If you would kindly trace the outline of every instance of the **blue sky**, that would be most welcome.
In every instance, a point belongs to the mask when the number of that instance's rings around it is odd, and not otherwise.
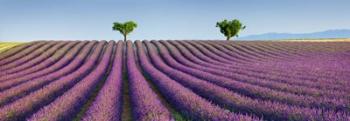
[[[219,20],[236,18],[242,21],[248,28],[239,34],[242,36],[272,32],[295,33],[303,33],[321,31],[332,29],[350,29],[350,0],[0,0],[0,41],[13,41],[44,40],[87,40],[96,39],[101,40],[122,39],[122,37],[118,32],[112,31],[112,23],[115,21],[122,21],[133,20],[138,23],[138,28],[128,37],[131,39],[200,39],[225,39],[214,25]]]

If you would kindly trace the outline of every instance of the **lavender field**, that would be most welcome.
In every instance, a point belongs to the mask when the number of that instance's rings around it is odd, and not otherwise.
[[[350,121],[350,42],[338,41],[317,42],[291,41],[186,41],[173,40],[149,41],[37,41],[21,44],[0,53],[0,121],[67,121],[72,120],[95,121],[200,121]]]

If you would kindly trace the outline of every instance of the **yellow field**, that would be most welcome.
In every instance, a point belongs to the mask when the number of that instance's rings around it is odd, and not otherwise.
[[[5,51],[18,45],[23,44],[23,42],[0,42],[0,53],[4,52]]]

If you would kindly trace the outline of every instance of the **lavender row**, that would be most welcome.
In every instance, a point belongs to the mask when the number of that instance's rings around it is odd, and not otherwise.
[[[271,51],[271,48],[265,47],[267,46],[260,43],[252,44],[254,43],[250,43],[246,42],[248,43],[238,43],[238,45],[242,46],[242,45],[246,48],[252,50],[250,51],[256,52],[261,55],[265,55],[262,57],[265,59],[272,58],[281,59],[285,59],[292,56],[293,55],[279,54],[274,51]]]
[[[218,66],[220,64],[222,65],[222,63],[215,63],[210,61],[214,61],[213,60],[209,58],[204,56],[202,53],[198,52],[198,50],[192,48],[188,48],[191,50],[187,50],[183,45],[182,47],[179,43],[171,41],[168,41],[178,48],[179,51],[190,60],[198,64],[204,65],[207,67],[216,68],[214,69],[224,70],[228,72],[233,72],[241,74],[249,74],[248,76],[256,77],[264,79],[268,79],[273,81],[277,81],[283,83],[291,84],[294,85],[310,87],[317,88],[324,88],[334,90],[344,90],[341,88],[337,88],[340,86],[334,86],[336,85],[329,86],[329,84],[319,83],[321,84],[310,83],[303,81],[305,80],[299,80],[301,81],[294,79],[281,77],[279,76],[272,76],[271,74],[267,74],[259,73],[253,71],[247,70],[243,68],[236,68],[238,67],[232,68],[228,68],[229,65]]]
[[[253,46],[248,46],[245,42],[244,44],[236,43],[231,45],[233,46],[233,48],[239,49],[243,51],[244,52],[245,52],[251,56],[255,57],[257,59],[254,61],[262,61],[273,58],[274,59],[284,59],[278,56],[274,56],[270,55],[270,53],[260,49],[261,48],[256,48]]]
[[[231,64],[245,64],[253,62],[260,59],[255,56],[252,56],[252,54],[247,52],[242,51],[244,52],[244,53],[249,55],[250,56],[236,54],[234,56],[222,53],[210,46],[203,44],[205,45],[201,45],[201,42],[193,41],[184,41],[183,44],[188,44],[188,46],[192,46],[194,48],[198,49],[200,52],[208,54],[208,58],[212,58],[215,62],[216,61],[220,63]],[[243,50],[237,50],[234,52],[240,52]],[[222,59],[219,59],[220,58]]]
[[[248,83],[270,88],[282,91],[291,92],[289,93],[304,94],[314,96],[321,96],[332,97],[332,98],[336,96],[339,98],[343,98],[346,93],[337,91],[326,91],[317,89],[307,88],[295,86],[291,86],[287,84],[277,82],[264,79],[259,79],[249,76],[247,76],[243,74],[238,74],[229,72],[224,69],[211,68],[212,66],[208,64],[196,64],[191,61],[188,60],[180,54],[179,50],[178,50],[170,44],[164,41],[161,41],[169,50],[172,55],[176,58],[176,60],[185,65],[196,69],[205,71],[214,74],[238,80],[244,82],[248,82]],[[159,44],[159,42],[153,41],[155,44]]]
[[[287,62],[285,61],[281,61],[271,62],[263,64],[264,65],[259,68],[265,68],[267,67],[271,69],[278,70],[282,70],[288,68],[294,71],[282,71],[280,72],[291,73],[294,75],[299,75],[308,78],[312,77],[317,77],[317,81],[322,81],[322,79],[324,79],[329,82],[328,80],[332,81],[337,80],[347,79],[348,80],[349,75],[347,71],[350,66],[346,65],[350,62],[346,62],[346,56],[336,55],[318,56],[310,55],[310,57],[296,60],[291,60]],[[335,61],[333,60],[337,58],[345,58]],[[328,72],[332,72],[333,73],[328,73]],[[342,81],[339,83],[343,82],[345,81]]]
[[[31,42],[22,44],[14,47],[4,52],[3,51],[1,55],[0,53],[0,61],[2,61],[2,60],[10,57],[19,53],[23,50],[24,50],[29,47],[34,45],[34,44],[38,43],[36,40],[35,42]]]
[[[127,68],[128,76],[130,83],[130,88],[129,88],[131,95],[131,101],[132,103],[134,120],[141,121],[161,121],[174,120],[171,116],[169,111],[166,108],[161,102],[156,94],[152,90],[147,82],[141,73],[136,65],[135,61],[134,52],[132,46],[132,42],[128,40],[127,45]]]
[[[63,67],[70,61],[74,58],[75,54],[71,54],[81,50],[88,42],[80,42],[77,46],[70,50],[58,50],[61,52],[56,55],[55,54],[53,58],[46,61],[42,62],[39,64],[28,69],[21,71],[20,72],[7,75],[2,79],[0,81],[4,81],[23,80],[28,80],[35,77],[41,76],[41,75],[50,73]],[[17,75],[24,75],[22,76],[15,76]],[[95,42],[90,42],[93,43]]]
[[[3,71],[7,69],[12,68],[16,66],[20,65],[32,59],[41,54],[51,47],[59,43],[57,42],[52,42],[48,43],[41,47],[37,49],[36,49],[28,54],[24,56],[6,64],[2,65],[1,66],[0,71]]]
[[[200,51],[204,53],[211,58],[222,63],[225,63],[230,64],[235,62],[235,60],[233,59],[229,60],[222,57],[224,55],[217,55],[210,51],[206,49],[202,46],[199,44],[194,44],[190,42],[180,41],[177,42],[183,43],[187,43],[191,45]]]
[[[13,101],[26,95],[31,92],[36,90],[49,83],[56,80],[69,73],[75,71],[75,68],[79,67],[80,63],[83,63],[84,59],[88,54],[91,47],[92,49],[94,41],[90,43],[82,50],[81,54],[77,55],[77,54],[80,47],[73,51],[66,54],[71,54],[76,55],[81,58],[78,58],[75,59],[62,69],[53,73],[46,75],[41,76],[25,82],[21,84],[6,90],[0,92],[0,107],[1,107],[5,104]],[[60,61],[56,64],[59,64],[64,61]],[[82,45],[85,43],[81,43]]]
[[[262,52],[267,54],[269,56],[273,58],[286,59],[291,59],[289,58],[294,57],[298,58],[299,56],[296,54],[291,53],[287,53],[285,49],[281,49],[277,47],[273,46],[275,45],[270,45],[267,43],[260,43],[252,44],[254,43],[249,43],[248,47],[252,47],[256,50],[258,50],[258,52]],[[214,43],[211,44],[215,45]]]
[[[110,41],[107,46],[104,53],[101,58],[101,59],[94,70],[85,77],[80,80],[76,85],[67,91],[61,96],[54,100],[53,102],[46,106],[42,108],[31,116],[28,120],[29,121],[57,120],[69,120],[73,119],[75,115],[79,112],[81,108],[88,100],[93,91],[97,86],[97,85],[103,78],[106,74],[108,67],[110,63],[110,59],[113,52],[114,41]]]
[[[78,44],[79,42],[72,42],[72,43],[68,45],[61,49],[57,50],[57,52],[49,58],[44,61],[34,64],[36,66],[31,66],[27,68],[23,69],[24,68],[17,68],[9,70],[5,76],[1,79],[0,78],[0,82],[3,80],[8,80],[21,77],[44,69],[52,65],[60,60],[60,59],[65,58],[64,56],[69,54],[70,51],[76,51],[76,50],[81,48],[84,44],[84,43],[86,44],[88,42],[82,42],[79,44]],[[32,64],[25,64],[21,67],[25,67],[30,65]]]
[[[138,52],[140,64],[142,68],[151,78],[151,79],[160,90],[167,100],[175,106],[177,110],[178,110],[184,115],[188,116],[194,120],[210,120],[214,121],[225,120],[246,120],[244,121],[260,120],[258,119],[252,118],[248,116],[237,114],[232,113],[221,108],[200,97],[194,93],[190,90],[184,87],[161,72],[154,67],[152,65],[148,60],[143,49],[141,41],[136,41],[136,46]],[[153,62],[156,63],[158,62]]]
[[[288,90],[285,86],[289,86],[282,83],[280,82],[282,81],[292,83],[299,80],[285,78],[281,77],[276,78],[270,78],[273,76],[268,74],[251,74],[250,72],[245,72],[241,70],[239,70],[234,73],[226,72],[227,71],[216,72],[218,71],[213,69],[209,72],[215,73],[220,75],[229,77],[229,78],[241,80],[252,83],[259,83],[272,88],[277,89]],[[340,92],[341,91],[335,91],[331,90],[330,92],[318,91],[322,89],[314,88],[315,90],[309,93],[311,94],[319,96],[320,95],[324,95],[329,96],[333,98],[334,94],[338,94],[340,98],[341,97],[344,96],[339,94],[345,94],[345,92],[344,91]],[[289,91],[299,94],[298,92],[302,93],[301,94],[310,89],[309,87],[299,86],[294,86],[293,84],[293,87],[298,87],[297,93],[292,91],[295,89],[289,89]],[[256,76],[258,75],[258,79],[260,80],[257,80],[256,79],[254,76]],[[305,82],[305,80],[300,80],[300,82]],[[250,80],[255,80],[257,81],[253,81],[253,82]],[[241,74],[236,74],[236,73],[240,73]],[[239,79],[236,77],[240,77]],[[250,77],[252,76],[255,78]],[[325,83],[320,83],[323,84]]]
[[[287,71],[290,70],[289,68],[288,70],[283,70],[283,71]],[[232,46],[235,46],[236,44],[232,44]],[[320,75],[316,73],[316,75],[319,75],[320,77],[321,75]],[[304,75],[304,76],[308,76],[308,75]],[[289,59],[292,59],[292,58],[289,58]],[[277,71],[279,71],[278,69]],[[298,76],[300,76],[299,74]],[[297,58],[297,57],[294,57]],[[293,58],[294,59],[294,58]],[[323,76],[323,75],[322,76]],[[326,77],[327,77],[327,76]]]
[[[111,71],[104,85],[99,92],[96,98],[92,104],[87,111],[82,120],[87,121],[116,121],[121,120],[122,90],[122,71],[124,43],[120,40],[117,45],[116,51],[115,54]]]
[[[256,68],[256,66],[255,66],[251,68],[255,68],[250,71],[256,71],[259,73],[263,72],[261,71],[257,71]],[[218,62],[220,63],[215,63],[218,64],[225,66],[229,66],[230,64],[228,63],[229,64],[225,64]],[[245,66],[241,68],[246,69],[248,69],[246,68],[250,66],[246,64],[241,66]],[[210,53],[212,52],[208,51],[205,51],[204,50],[205,54]],[[208,56],[214,59],[216,57],[210,56]],[[241,52],[239,51],[234,51],[237,52]],[[238,67],[236,66],[231,64],[233,66]],[[224,46],[224,45],[223,44],[223,46]],[[202,47],[202,49],[203,49],[203,48]],[[211,53],[211,55],[212,55],[212,54]],[[266,69],[265,68],[265,70],[266,70]]]
[[[264,50],[270,50],[268,51],[273,52],[280,55],[290,56],[299,57],[303,56],[297,53],[289,52],[287,51],[290,50],[289,48],[284,45],[280,43],[263,42],[262,42],[261,45],[262,46],[267,48]]]
[[[275,70],[280,74],[284,74],[284,75],[288,74],[287,76],[291,77],[298,77],[302,76],[301,79],[304,79],[304,82],[307,77],[309,79],[307,80],[313,81],[313,80],[325,82],[330,83],[334,83],[342,85],[344,85],[341,83],[345,81],[333,81],[336,80],[341,80],[337,77],[341,77],[338,75],[339,76],[335,76],[328,74],[321,74],[317,73],[316,75],[310,76],[311,75],[307,73],[301,74],[299,73],[301,72],[299,69],[299,71],[292,69],[288,67],[287,68],[289,69],[284,69],[286,68]],[[260,69],[267,71],[267,70],[271,70],[272,68],[260,66],[259,64],[259,66],[255,66],[255,69],[259,70]],[[297,57],[292,58],[294,59],[289,58],[288,62],[298,59]],[[276,62],[278,62],[278,60],[274,61],[269,61],[273,63],[270,64],[276,65]],[[282,60],[282,64],[284,64],[287,62],[283,61]],[[297,72],[300,74],[295,74],[293,73]],[[279,67],[284,67],[283,65]],[[339,71],[337,70],[336,72],[338,73]],[[285,72],[285,74],[284,73],[280,73],[283,72]],[[294,64],[293,66],[295,66]],[[264,66],[264,63],[263,64]],[[289,72],[286,72],[287,71]],[[326,75],[328,76],[325,76]],[[324,80],[326,81],[323,81]]]
[[[236,46],[235,42],[234,44],[230,43],[225,43],[221,45],[227,47],[228,45],[227,44],[231,45],[229,44],[232,44],[232,46]],[[233,47],[229,48],[232,50]],[[216,43],[214,44],[218,44],[220,43]],[[234,52],[238,52],[240,51],[236,51]]]
[[[290,58],[292,56],[289,56],[281,54],[277,54],[274,52],[267,51],[270,49],[262,48],[262,45],[258,45],[257,47],[257,44],[251,45],[245,45],[243,49],[241,46],[245,44],[243,44],[235,43],[238,44],[237,49],[236,48],[232,48],[236,50],[232,51],[228,50],[230,49],[224,47],[224,46],[228,46],[227,44],[219,45],[218,43],[214,43],[211,41],[205,41],[207,42],[203,42],[203,44],[207,44],[207,46],[211,46],[221,52],[230,56],[236,57],[234,56],[240,55],[241,57],[242,58],[246,60],[250,60],[251,63],[245,63],[245,65],[249,65],[252,63],[256,63],[268,61],[272,59],[279,60],[286,60]],[[263,55],[258,57],[257,57],[250,54],[251,53],[258,53],[258,55]],[[245,50],[243,51],[239,51],[238,48],[241,49]],[[257,50],[259,51],[254,51]],[[245,52],[246,51],[248,52]]]
[[[62,45],[60,46],[58,45],[49,49],[44,53],[43,53],[39,56],[34,58],[29,61],[28,61],[23,64],[17,66],[13,68],[8,69],[1,73],[0,72],[0,76],[4,75],[8,76],[10,74],[26,70],[27,69],[37,65],[38,64],[44,62],[48,60],[53,60],[50,58],[52,58],[60,52],[61,54],[65,54],[61,52],[63,51],[67,51],[68,50],[78,43],[79,42],[66,42],[66,45]],[[63,41],[62,43],[64,43]]]
[[[280,80],[278,81],[287,80],[291,80],[291,79],[280,77],[273,76],[270,74],[255,73],[253,70],[251,72],[250,70],[246,71],[247,67],[240,67],[240,68],[236,66],[233,68],[227,68],[228,65],[224,65],[221,67],[217,65],[220,64],[222,65],[222,63],[217,63],[213,64],[204,62],[209,60],[211,59],[206,59],[205,61],[199,60],[201,59],[193,58],[197,56],[200,58],[203,58],[201,54],[195,53],[194,52],[195,56],[191,55],[188,54],[192,54],[191,53],[187,51],[184,47],[177,45],[179,44],[174,42],[170,42],[176,45],[175,46],[179,48],[179,49],[186,57],[199,64],[201,64],[210,67],[218,69],[227,71],[228,72],[233,72],[243,74],[249,74],[249,76],[257,77],[262,78],[273,80]],[[295,82],[295,79],[293,79],[293,81],[290,82],[293,83]],[[304,79],[303,82],[305,82]],[[299,84],[302,85],[304,84]]]
[[[27,48],[26,49],[19,52],[12,56],[5,58],[4,59],[0,61],[0,67],[6,64],[14,61],[20,58],[29,54],[33,51],[45,45],[48,42],[42,42],[44,41],[36,43],[34,45]]]
[[[220,42],[218,42],[212,45],[218,45],[213,47],[218,47],[222,48],[219,50],[227,50],[224,52],[230,53],[232,55],[239,55],[240,57],[245,59],[246,60],[252,62],[250,61],[254,61],[258,59],[260,59],[253,55],[250,51],[248,51],[243,48],[230,46],[229,44],[225,44],[219,45]],[[207,42],[210,43],[210,41]]]
[[[0,91],[2,91],[8,89],[12,87],[35,79],[36,81],[39,77],[41,81],[48,80],[46,79],[52,80],[59,77],[72,71],[76,68],[80,66],[84,57],[85,57],[88,52],[82,52],[86,54],[84,55],[85,54],[75,57],[77,58],[75,62],[77,64],[69,64],[72,66],[67,67],[68,62],[72,61],[75,55],[79,49],[77,49],[72,52],[75,54],[68,54],[64,57],[68,57],[62,59],[53,65],[49,67],[31,74],[26,75],[22,77],[8,80],[0,84]],[[92,46],[91,44],[90,47]]]
[[[19,120],[23,120],[27,117],[28,117],[33,113],[38,110],[42,107],[48,104],[62,94],[76,83],[78,82],[87,74],[93,69],[93,64],[94,66],[97,62],[97,61],[105,43],[106,42],[99,42],[97,46],[92,53],[86,60],[86,61],[80,68],[76,70],[72,73],[57,80],[33,92],[32,92],[28,95],[0,108],[0,120],[3,121]],[[78,65],[80,64],[78,63],[74,63]],[[90,49],[92,48],[87,48]]]
[[[214,59],[216,59],[215,54],[214,55],[212,51],[205,50],[207,49],[204,47],[202,47],[195,43],[191,43],[194,45],[197,45],[197,48],[201,50],[202,52],[206,53],[206,54]],[[238,51],[243,51],[247,53],[250,52],[248,53],[253,54],[255,55],[253,56],[257,56],[257,55],[253,53],[257,53],[255,52],[251,52],[248,50],[246,50],[242,49],[239,45],[238,48],[236,44],[232,44],[232,47],[234,47],[238,49],[240,50]],[[225,62],[228,64],[230,64],[230,62]],[[261,59],[260,61],[262,61]],[[222,62],[224,62],[223,60]]]
[[[261,79],[257,80],[248,76],[240,75],[235,74],[226,72],[219,69],[207,69],[208,65],[204,65],[203,67],[199,66],[196,66],[196,69],[202,70],[217,74],[221,76],[232,77],[230,78],[241,80],[241,81],[253,83],[258,84],[272,88],[287,91],[289,91],[293,93],[297,93],[298,92],[302,94],[306,93],[312,95],[316,97],[322,96],[323,95],[329,98],[336,98],[334,97],[342,98],[346,101],[349,96],[348,94],[344,92],[334,91],[327,91],[315,89],[304,88],[300,88],[293,86],[285,85],[281,85],[272,81]],[[195,66],[192,64],[187,64],[191,61],[186,61],[188,60],[184,59],[179,58],[179,53],[177,59],[178,61],[182,61],[182,63],[186,63],[187,62],[186,66]],[[169,52],[174,53],[176,52],[176,50],[172,50]],[[293,88],[295,89],[297,90],[293,90]]]
[[[234,60],[238,63],[245,64],[247,64],[255,60],[256,58],[244,52],[236,50],[232,51],[234,50],[229,50],[226,48],[222,46],[228,46],[226,45],[221,46],[214,44],[212,46],[220,50],[221,51],[222,51],[228,55],[233,57],[237,60]],[[211,44],[209,40],[207,43]]]
[[[252,43],[248,43],[251,45],[249,46],[252,46],[256,48],[261,48],[257,51],[263,50],[271,55],[277,56],[287,59],[291,59],[291,57],[294,58],[298,58],[303,57],[302,55],[295,53],[293,53],[287,52],[288,47],[286,50],[286,48],[282,48],[282,46],[280,49],[278,45],[271,45],[273,44],[269,45],[268,43],[260,43],[256,44]]]
[[[195,47],[201,51],[207,54],[208,54],[209,57],[213,57],[213,59],[224,63],[231,64],[235,64],[239,62],[239,60],[221,52],[222,51],[219,51],[213,47],[206,44],[202,44],[201,42],[193,41],[186,41],[186,43],[188,43]],[[263,55],[259,55],[255,53],[253,53],[244,49],[243,50],[241,46],[240,48],[236,48],[238,49],[234,52],[240,51],[238,52],[243,52],[249,55],[249,59],[245,59],[249,61],[247,62],[250,63],[257,61],[263,61],[262,56],[263,58]],[[217,57],[221,57],[223,59],[218,59]]]
[[[202,54],[197,50],[193,48],[188,48],[192,50],[191,51],[201,59],[203,59],[208,62],[214,63],[216,61],[212,62],[214,61],[208,57],[204,57],[206,56]],[[297,79],[296,81],[286,81],[292,83],[292,84],[296,83],[300,85],[299,86],[305,85],[303,84],[308,82],[303,81],[305,80],[299,81],[301,83],[298,83]],[[318,86],[318,84],[325,85],[325,83],[319,83],[317,84],[309,83],[307,84],[313,86]],[[285,82],[284,80],[278,79],[274,79],[278,81]],[[217,63],[217,62],[214,64],[218,64],[222,65],[222,63]],[[227,65],[225,63],[223,66],[229,66],[231,65]],[[271,76],[270,77],[267,73],[267,78],[270,78]],[[207,53],[204,53],[207,55],[208,52],[209,51],[206,51]],[[326,88],[329,86],[323,86],[321,87],[326,87]],[[186,47],[186,43],[182,43],[185,45]],[[337,87],[336,87],[332,89],[337,89]],[[331,85],[334,86],[338,86],[336,85]],[[189,46],[187,45],[187,47],[191,47]],[[213,56],[212,58],[214,58]]]
[[[311,97],[292,94],[269,89],[270,88],[266,88],[255,85],[245,83],[228,78],[221,76],[219,76],[199,70],[187,67],[188,66],[181,66],[181,70],[194,76],[208,81],[212,83],[214,83],[218,85],[232,90],[238,92],[242,94],[250,97],[255,98],[266,100],[272,100],[288,104],[308,107],[327,108],[325,109],[339,110],[347,112],[348,108],[346,104],[349,102],[345,100],[332,99],[326,98],[317,98]]]
[[[171,56],[165,51],[160,51],[160,55],[164,58],[164,61],[158,56],[155,54],[157,53],[153,47],[147,42],[145,42],[148,48],[150,55],[152,61],[157,62],[153,64],[165,73],[166,73],[175,80],[179,82],[185,86],[191,89],[200,95],[208,99],[225,107],[229,107],[231,110],[242,113],[251,113],[269,120],[293,120],[297,121],[322,120],[326,121],[329,120],[342,120],[350,118],[349,116],[343,113],[338,113],[331,111],[324,111],[315,109],[307,108],[303,108],[295,106],[291,106],[284,104],[274,102],[258,100],[250,99],[252,98],[242,96],[236,93],[234,93],[226,89],[213,84],[208,82],[204,80],[199,79],[175,69],[172,68],[166,65],[164,62],[165,61],[171,65],[179,65],[176,61],[171,59]],[[159,47],[162,46],[158,44]]]

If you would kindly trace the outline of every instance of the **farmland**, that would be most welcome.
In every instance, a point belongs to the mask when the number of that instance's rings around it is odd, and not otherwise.
[[[276,121],[350,121],[350,41],[329,41],[325,42],[311,41],[202,41],[187,40],[183,41],[173,40],[147,41],[140,41],[36,41],[14,45],[0,53],[0,121],[26,120],[35,121],[77,120],[90,121],[112,121],[125,120],[148,121],[187,120],[238,121],[257,121],[261,120]],[[5,44],[0,44],[0,48]]]

